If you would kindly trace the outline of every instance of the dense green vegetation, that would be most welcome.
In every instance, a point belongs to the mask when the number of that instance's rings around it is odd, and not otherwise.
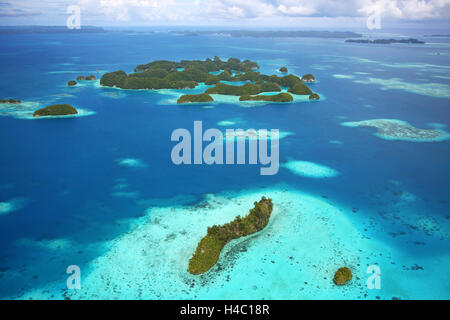
[[[179,62],[175,62],[163,60],[155,61],[145,64],[139,65],[135,68],[135,72],[142,72],[153,69],[162,69],[170,73],[177,71],[177,69],[182,68],[186,69],[190,68],[194,68],[199,69],[205,72],[214,72],[227,69],[232,70],[244,72],[255,69],[259,68],[258,64],[249,60],[242,61],[236,58],[231,58],[226,61],[222,61],[217,55],[214,59],[198,60],[183,60]]]
[[[305,82],[314,82],[315,80],[315,79],[314,75],[310,74],[306,74],[304,75],[303,75],[301,80]]]
[[[242,101],[261,101],[282,102],[289,102],[293,101],[293,97],[290,94],[286,93],[279,93],[281,94],[273,95],[255,95],[257,96],[245,95],[241,96],[239,100]]]
[[[118,71],[104,74],[101,78],[100,83],[101,85],[106,86],[112,87],[125,88],[125,85],[127,81],[127,75],[124,71],[120,70]]]
[[[213,99],[210,95],[206,93],[201,93],[203,94],[184,95],[181,96],[177,101],[178,104],[187,103],[195,103],[210,102],[214,101]]]
[[[71,81],[68,81],[67,85],[70,86],[74,86],[78,83],[74,80],[69,80]]]
[[[320,96],[318,94],[314,93],[313,93],[309,96],[309,100],[319,100],[320,98]]]
[[[260,87],[257,85],[250,83],[246,84],[242,86],[237,86],[229,85],[222,83],[220,83],[213,87],[206,90],[206,93],[211,94],[216,94],[229,95],[240,96],[250,94],[256,94],[260,93]]]
[[[240,86],[229,85],[223,83],[219,83],[214,87],[210,88],[206,90],[206,93],[211,94],[234,95],[234,96],[253,95],[258,94],[264,92],[280,92],[281,90],[280,86],[275,83],[266,83],[256,84],[250,83]]]
[[[298,95],[310,95],[313,93],[309,87],[302,82],[298,82],[292,87],[288,89],[288,92]]]
[[[258,64],[249,60],[242,61],[236,58],[231,58],[224,62],[217,56],[213,59],[199,60],[183,60],[179,62],[160,60],[137,66],[134,73],[127,75],[123,70],[104,74],[99,82],[103,86],[116,87],[124,89],[184,89],[195,88],[200,82],[213,87],[205,90],[205,94],[218,94],[245,97],[241,100],[254,100],[271,99],[269,101],[292,101],[290,95],[280,95],[267,98],[254,96],[264,92],[281,92],[282,88],[287,88],[290,93],[298,95],[312,95],[313,93],[304,82],[315,78],[310,74],[303,76],[303,80],[297,76],[291,74],[282,76],[262,74],[254,70],[259,68]],[[230,85],[221,82],[249,82],[243,85]],[[280,71],[287,72],[287,67],[282,67]]]
[[[231,222],[221,226],[215,225],[207,229],[207,235],[201,239],[193,256],[190,260],[188,271],[192,274],[196,275],[204,273],[216,264],[220,256],[220,252],[226,244],[232,240],[255,233],[265,228],[269,221],[273,207],[272,200],[263,197],[260,201],[254,203],[254,207],[244,219],[238,216]]]
[[[46,107],[38,110],[34,112],[33,116],[36,117],[49,116],[53,116],[70,115],[77,114],[78,112],[73,106],[66,104],[58,104],[49,106]]]
[[[343,268],[339,268],[336,272],[333,280],[336,285],[343,285],[352,279],[352,273],[350,269],[346,267],[341,267]]]
[[[287,73],[288,71],[289,70],[285,67],[282,67],[278,70],[283,73]]]
[[[210,73],[210,76],[209,74],[205,80],[205,84],[208,85],[214,85],[220,82],[221,80],[218,76],[212,75]]]

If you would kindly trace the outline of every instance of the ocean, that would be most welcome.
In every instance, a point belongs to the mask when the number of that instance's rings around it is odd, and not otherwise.
[[[426,45],[374,45],[345,43],[343,39],[294,38],[238,38],[216,35],[199,36],[118,30],[95,34],[34,34],[0,35],[1,99],[22,99],[22,105],[0,105],[0,299],[450,299],[450,193],[450,143],[445,132],[450,132],[450,38],[424,38]],[[216,56],[255,60],[265,74],[276,74],[283,65],[296,75],[313,73],[317,81],[309,86],[322,97],[320,101],[296,101],[292,103],[241,104],[225,100],[208,104],[176,105],[173,98],[182,93],[201,93],[205,87],[188,90],[133,91],[101,87],[98,81],[81,81],[75,88],[65,85],[77,76],[123,70],[131,73],[136,65],[156,60],[202,60]],[[279,145],[280,167],[277,175],[261,176],[259,165],[173,165],[171,133],[179,127],[193,131],[194,121],[202,121],[204,128],[278,129],[284,133]],[[187,273],[188,261],[209,226],[230,222],[236,215],[245,215],[262,196],[273,198],[274,209],[269,225],[261,232],[227,244],[217,265],[200,277]],[[378,133],[375,127],[346,126],[342,123],[394,118],[420,129],[441,131],[443,139],[412,139]],[[81,111],[80,116],[67,118],[32,119],[32,110],[55,103],[69,103]],[[332,283],[335,270],[346,265],[353,271],[353,280],[342,288]],[[81,271],[81,290],[67,289],[67,266],[78,265]],[[367,287],[370,266],[379,267],[381,288]]]

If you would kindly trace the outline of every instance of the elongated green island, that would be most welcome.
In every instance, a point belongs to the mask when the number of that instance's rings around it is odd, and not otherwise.
[[[209,94],[205,93],[201,93],[203,94],[184,95],[179,98],[177,102],[178,103],[185,103],[194,102],[199,103],[206,102],[210,102],[214,101],[212,97]]]
[[[249,95],[245,95],[241,96],[239,100],[242,101],[260,101],[281,102],[289,102],[293,101],[293,97],[290,94],[286,93],[279,93],[281,94],[273,95],[255,95],[253,96]]]
[[[21,100],[9,99],[0,99],[0,103],[5,104],[20,104],[21,102]]]
[[[38,110],[34,112],[33,117],[55,116],[72,115],[78,114],[78,112],[73,106],[66,104],[58,104],[49,106],[46,107]]]
[[[194,254],[190,260],[188,271],[195,276],[206,272],[216,264],[220,256],[220,253],[224,246],[232,240],[247,236],[262,230],[267,226],[272,212],[273,206],[272,199],[263,197],[260,201],[254,203],[254,207],[246,217],[242,218],[238,216],[231,222],[221,226],[216,225],[208,228],[206,236],[201,239]]]
[[[104,74],[99,81],[102,86],[113,87],[124,89],[194,89],[201,83],[210,86],[203,94],[181,96],[176,103],[189,103],[210,102],[214,101],[210,94],[237,96],[241,97],[240,101],[259,100],[259,101],[290,102],[294,100],[291,94],[312,96],[312,91],[304,82],[314,82],[314,76],[310,74],[305,75],[301,78],[292,74],[282,76],[274,75],[267,75],[256,71],[259,67],[258,63],[248,60],[242,61],[236,58],[230,58],[224,62],[217,55],[214,59],[198,60],[183,60],[179,62],[160,60],[137,66],[134,73],[128,74],[122,70]],[[271,98],[262,97],[250,98],[264,92],[282,92],[289,91]],[[240,86],[229,83],[241,82]],[[283,72],[288,72],[284,67]]]

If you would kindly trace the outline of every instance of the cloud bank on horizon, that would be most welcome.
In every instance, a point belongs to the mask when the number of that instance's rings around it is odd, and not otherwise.
[[[82,18],[85,24],[99,25],[155,25],[162,24],[197,25],[204,24],[208,25],[234,23],[252,23],[256,25],[275,25],[288,27],[287,22],[307,22],[318,21],[327,23],[348,21],[365,19],[377,11],[383,19],[390,21],[441,21],[448,22],[450,15],[450,0],[313,0],[175,0],[39,0],[3,0],[0,4],[0,16],[4,24],[64,24],[67,15],[66,11],[68,6],[77,5],[81,8]]]

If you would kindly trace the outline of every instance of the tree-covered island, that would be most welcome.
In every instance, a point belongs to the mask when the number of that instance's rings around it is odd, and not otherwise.
[[[178,104],[185,103],[201,103],[210,102],[214,101],[212,97],[209,94],[205,93],[201,93],[203,94],[184,95],[180,97],[177,101]]]
[[[288,102],[293,101],[292,95],[286,93],[272,96],[258,96],[264,92],[281,92],[285,90],[293,94],[310,96],[314,93],[304,82],[314,82],[314,76],[310,74],[306,75],[301,78],[291,74],[282,76],[274,75],[267,75],[257,71],[259,65],[255,62],[248,60],[242,61],[236,58],[231,58],[224,62],[217,55],[214,59],[198,60],[184,60],[177,62],[163,60],[155,61],[137,66],[133,73],[128,74],[122,70],[104,74],[99,81],[102,86],[113,87],[124,89],[193,89],[200,83],[211,86],[203,94],[195,95],[183,95],[178,99],[177,103],[204,102],[213,102],[211,94],[239,96],[241,101],[256,100],[265,101]],[[249,82],[243,85],[232,85],[224,82]]]
[[[188,270],[192,275],[198,275],[206,272],[217,263],[220,253],[224,246],[232,240],[247,236],[262,230],[267,226],[272,212],[273,207],[272,200],[264,197],[260,201],[254,203],[254,207],[246,217],[242,218],[238,215],[232,222],[219,226],[216,225],[208,228],[207,235],[201,239],[194,254],[190,260]]]
[[[33,117],[55,116],[73,115],[78,114],[78,112],[73,106],[66,104],[58,104],[54,105],[51,105],[44,108],[38,110],[34,112]]]
[[[0,99],[0,103],[5,104],[20,104],[21,102],[21,100],[9,99]]]

